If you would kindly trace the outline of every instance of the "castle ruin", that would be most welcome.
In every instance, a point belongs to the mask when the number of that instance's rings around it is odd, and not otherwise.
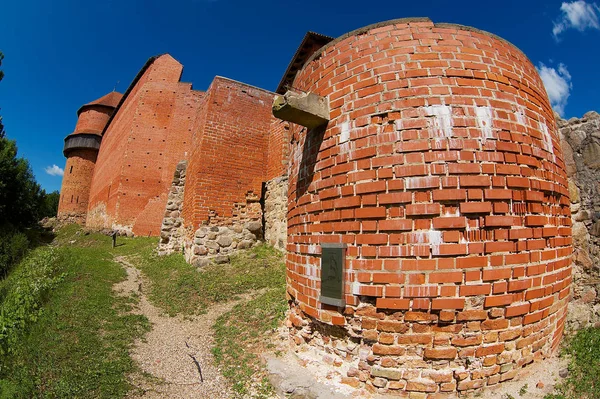
[[[572,241],[569,187],[557,124],[542,82],[533,64],[515,46],[492,34],[460,25],[435,23],[424,17],[389,21],[361,28],[335,39],[309,32],[296,52],[275,93],[217,76],[205,93],[179,81],[183,66],[167,54],[149,59],[123,96],[114,92],[80,108],[76,130],[65,139],[66,166],[58,217],[70,218],[91,228],[112,229],[143,236],[160,236],[160,252],[183,251],[187,260],[200,266],[210,261],[226,262],[229,254],[265,239],[286,251],[290,333],[295,346],[309,345],[338,357],[346,371],[345,382],[356,387],[367,385],[382,392],[417,392],[430,399],[468,392],[514,378],[520,369],[555,352],[564,329],[572,275]]]

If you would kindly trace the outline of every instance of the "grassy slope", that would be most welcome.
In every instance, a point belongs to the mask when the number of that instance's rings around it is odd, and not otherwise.
[[[59,234],[58,241],[63,244],[56,249],[38,248],[29,255],[2,284],[5,294],[0,305],[4,311],[8,302],[18,294],[13,289],[20,284],[29,284],[28,271],[28,260],[46,256],[48,250],[56,253],[52,270],[47,277],[60,276],[60,280],[40,298],[41,313],[20,329],[17,342],[11,344],[10,351],[1,358],[2,368],[0,372],[0,398],[51,397],[90,398],[123,396],[130,388],[125,376],[135,367],[128,355],[128,348],[135,337],[141,336],[148,327],[145,317],[125,314],[134,298],[116,298],[112,292],[112,285],[125,277],[125,273],[119,265],[111,261],[112,257],[107,251],[109,239],[100,235],[76,236],[78,229],[68,228]]]
[[[117,298],[112,291],[112,285],[124,279],[125,271],[111,259],[117,255],[129,256],[151,281],[150,299],[169,314],[200,314],[213,303],[230,300],[245,292],[261,290],[257,297],[220,318],[216,325],[217,339],[215,355],[241,396],[249,391],[267,392],[270,387],[262,381],[257,354],[264,349],[263,338],[283,317],[285,306],[284,292],[285,276],[281,254],[266,246],[259,246],[249,251],[233,257],[231,265],[216,265],[207,267],[201,273],[186,263],[180,255],[159,258],[152,253],[157,241],[151,238],[119,239],[117,248],[111,249],[109,237],[96,234],[85,235],[74,225],[61,230],[55,241],[59,248],[37,248],[23,261],[6,280],[0,281],[0,312],[9,310],[8,303],[19,297],[13,288],[20,284],[43,287],[24,321],[11,330],[18,332],[10,345],[11,352],[0,356],[0,398],[36,397],[103,398],[122,397],[130,388],[125,376],[136,368],[128,355],[128,349],[136,337],[140,337],[149,327],[145,317],[126,314],[136,298]],[[0,313],[0,341],[2,341],[2,317]],[[36,262],[47,264],[45,268],[36,267]],[[48,261],[49,252],[53,252],[52,261]]]

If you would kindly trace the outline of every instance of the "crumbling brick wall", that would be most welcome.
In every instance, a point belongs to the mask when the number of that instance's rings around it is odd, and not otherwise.
[[[247,247],[263,237],[261,195],[267,174],[270,129],[273,118],[271,114],[273,93],[224,78],[216,77],[207,91],[205,105],[198,115],[198,129],[194,132],[192,151],[189,156],[183,213],[186,228],[193,233],[186,245],[186,258],[192,263],[199,257],[217,257],[221,261],[226,261],[229,254],[240,247]]]
[[[271,121],[270,108],[273,96],[270,92],[217,76],[207,91],[207,98],[205,109],[200,114],[201,119],[199,130],[195,135],[188,170],[189,177],[184,208],[186,224],[197,228],[201,225],[227,225],[235,222],[260,218],[260,207],[252,206],[260,199],[267,161],[268,147],[268,135]]]
[[[331,120],[325,130],[293,132],[289,187],[287,288],[291,301],[290,325],[295,342],[327,349],[329,356],[350,366],[344,381],[353,385],[365,384],[385,392],[396,390],[425,393],[437,398],[456,391],[467,392],[513,378],[523,366],[548,356],[557,348],[563,330],[571,280],[571,220],[568,186],[555,120],[542,82],[531,62],[516,47],[488,33],[450,24],[434,24],[426,19],[391,21],[351,32],[325,46],[305,64],[294,81],[294,88],[329,98]],[[320,243],[347,243],[344,309],[320,303]]]

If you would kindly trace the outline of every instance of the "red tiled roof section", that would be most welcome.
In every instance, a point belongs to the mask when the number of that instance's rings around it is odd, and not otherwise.
[[[308,58],[322,47],[333,40],[335,38],[309,31],[306,34],[289,64],[287,69],[276,90],[276,93],[283,94],[288,90],[286,89],[292,85],[297,73],[301,69]]]
[[[96,100],[86,104],[83,107],[87,106],[96,105],[108,106],[109,107],[115,108],[118,104],[123,95],[124,94],[113,91]]]

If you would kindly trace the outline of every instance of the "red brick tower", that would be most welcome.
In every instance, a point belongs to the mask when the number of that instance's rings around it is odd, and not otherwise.
[[[554,352],[562,334],[571,280],[571,220],[565,167],[553,113],[542,82],[534,66],[519,49],[492,34],[453,24],[435,24],[426,18],[389,21],[350,32],[320,48],[299,70],[291,87],[299,93],[310,93],[328,102],[328,122],[324,129],[292,128],[288,208],[287,289],[292,305],[290,321],[295,342],[320,347],[347,371],[346,383],[357,386],[363,383],[382,392],[402,391],[428,398],[449,397],[513,378],[519,369]]]
[[[123,95],[114,91],[96,100],[84,105],[78,111],[78,121],[74,132],[66,137],[63,153],[67,159],[62,185],[58,214],[59,218],[72,220],[81,224],[85,224],[91,181],[102,137],[102,131]]]

